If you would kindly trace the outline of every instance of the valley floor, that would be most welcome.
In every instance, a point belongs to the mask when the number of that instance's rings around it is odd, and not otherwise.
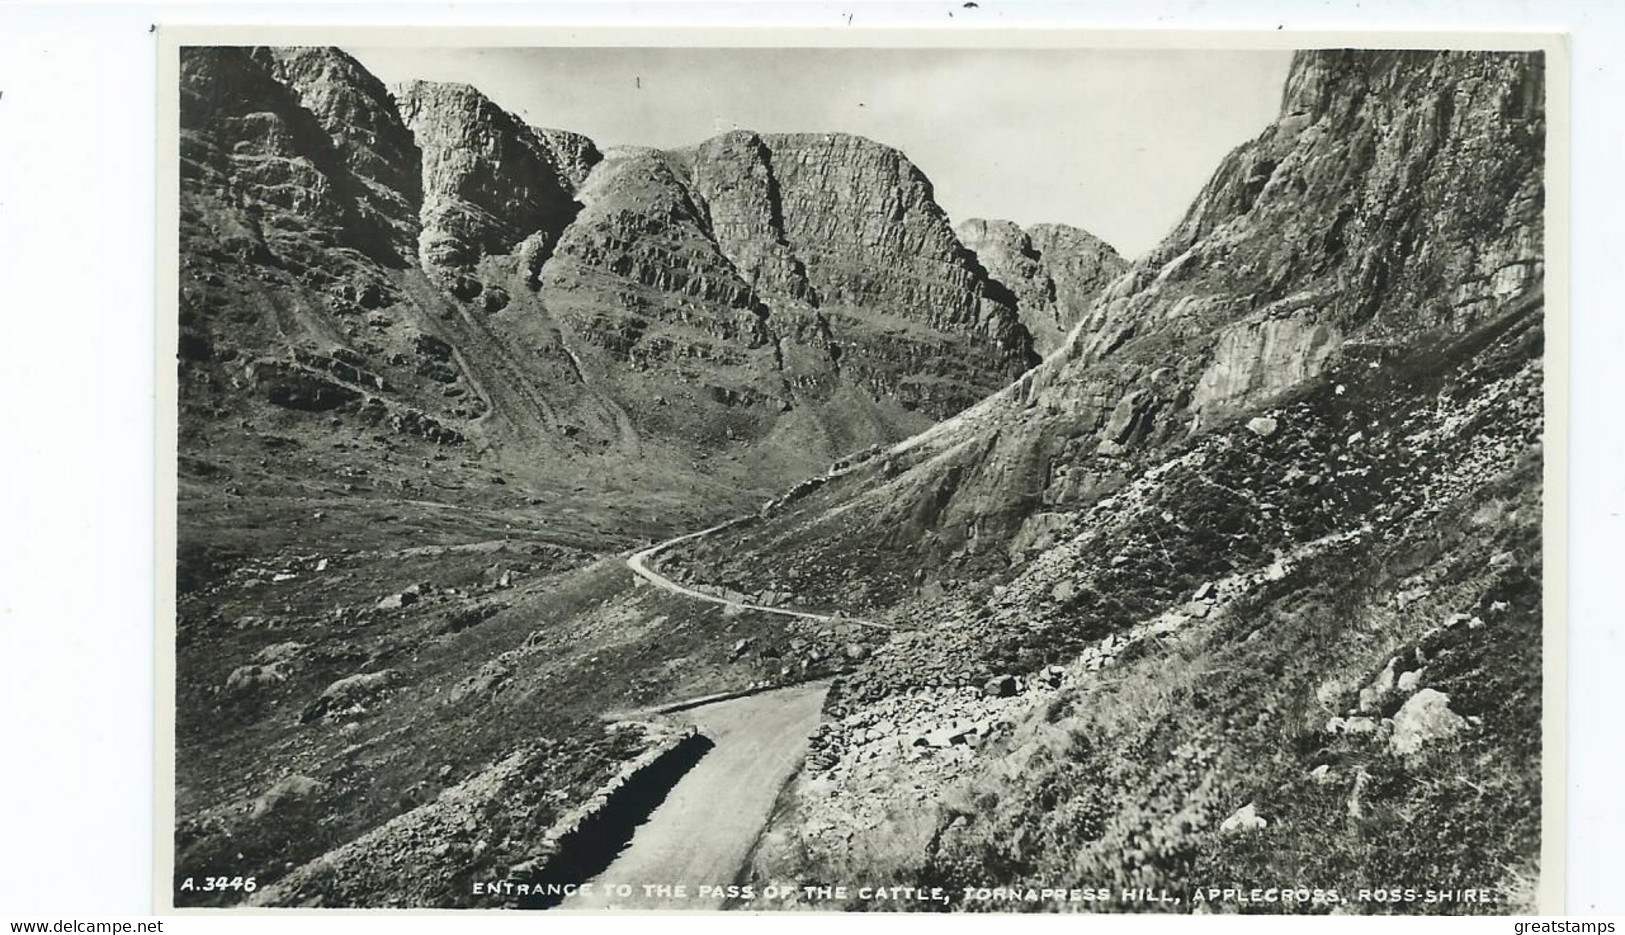
[[[660,741],[671,720],[640,713],[678,699],[815,680],[846,664],[845,650],[872,638],[854,624],[778,615],[672,593],[629,571],[621,542],[540,518],[557,512],[532,509],[415,508],[410,502],[254,501],[268,515],[317,517],[304,523],[244,531],[209,517],[242,516],[246,504],[205,497],[182,503],[190,542],[207,543],[229,571],[183,593],[178,630],[176,881],[223,874],[256,878],[259,902],[284,905],[491,905],[472,893],[472,883],[532,859],[547,829],[587,801],[620,768]],[[782,739],[793,750],[817,716],[822,687],[788,706]],[[177,892],[181,905],[228,905],[246,894]],[[751,773],[763,814],[783,780]],[[725,747],[704,768],[726,774],[740,763]],[[747,849],[758,827],[751,827],[730,848]]]

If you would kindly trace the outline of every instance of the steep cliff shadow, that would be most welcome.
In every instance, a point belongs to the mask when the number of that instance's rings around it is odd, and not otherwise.
[[[665,755],[631,777],[610,795],[602,808],[587,817],[572,831],[560,839],[557,854],[531,879],[533,894],[516,900],[516,909],[549,909],[564,901],[563,886],[586,882],[608,869],[630,843],[636,830],[645,823],[677,784],[715,744],[711,739],[697,734],[686,738]]]

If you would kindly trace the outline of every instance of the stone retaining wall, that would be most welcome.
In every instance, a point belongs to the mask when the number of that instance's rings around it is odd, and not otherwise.
[[[513,908],[546,909],[563,901],[560,893],[535,893],[537,886],[577,884],[587,881],[607,868],[630,838],[635,828],[664,798],[670,790],[714,744],[690,726],[673,733],[630,762],[580,806],[568,813],[547,832],[534,859],[511,869],[510,882],[530,884],[529,895],[514,899]]]

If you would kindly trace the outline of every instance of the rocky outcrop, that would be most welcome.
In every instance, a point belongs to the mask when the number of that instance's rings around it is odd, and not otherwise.
[[[543,277],[546,289],[614,295],[637,292],[633,310],[669,325],[699,330],[722,347],[702,352],[725,357],[771,344],[787,392],[771,385],[743,393],[779,406],[824,402],[841,383],[935,416],[949,414],[1003,385],[1033,362],[1030,339],[1006,297],[959,244],[923,175],[898,151],[848,134],[764,135],[742,131],[716,137],[681,153],[627,147],[611,153],[579,189],[586,208],[564,236]],[[582,327],[589,338],[619,356],[644,359],[637,345],[666,354],[687,353],[681,344],[663,347],[645,338],[646,325],[605,308],[594,308]]]
[[[1007,297],[999,294],[965,250],[934,199],[930,182],[900,151],[851,134],[772,134],[734,133],[705,143],[691,152],[694,180],[727,230],[717,239],[744,259],[743,267],[760,279],[765,268],[771,294],[809,298],[823,308],[884,311],[947,333],[982,335],[990,358],[1024,364],[1025,343]],[[765,241],[764,248],[749,247],[744,241]]]
[[[1128,265],[1109,244],[1079,228],[1058,224],[1039,224],[1025,230],[1008,220],[968,219],[955,228],[964,245],[973,251],[992,279],[1004,286],[1014,297],[1021,320],[1033,336],[1034,348],[1044,354],[1060,347],[1073,326],[1085,315],[1098,295]]]
[[[570,195],[571,186],[549,141],[468,85],[414,81],[398,89],[401,115],[423,153],[420,257],[425,269],[454,275],[470,270],[483,255],[510,253],[526,238],[538,233],[551,244],[575,215],[576,206]]]
[[[1054,309],[1056,297],[1055,284],[1027,233],[1012,221],[972,218],[956,226],[956,232],[967,248],[974,252],[991,276],[1007,288],[1016,299],[1018,310]],[[1032,328],[1031,312],[1023,318]]]
[[[897,150],[856,136],[730,133],[677,152],[625,146],[607,154],[584,134],[530,126],[471,86],[417,81],[389,90],[338,49],[189,49],[183,62],[183,242],[191,265],[183,275],[181,345],[191,410],[211,418],[243,408],[241,360],[283,361],[307,350],[343,359],[376,380],[363,385],[316,365],[281,365],[287,391],[270,400],[269,367],[245,399],[296,412],[358,412],[369,422],[401,419],[400,433],[521,451],[537,462],[600,453],[638,455],[650,445],[672,448],[674,464],[695,471],[717,445],[763,451],[762,495],[853,450],[901,438],[994,392],[1037,361],[1012,299],[957,240],[922,173]],[[426,360],[424,346],[450,349]]]
[[[410,131],[406,128],[386,87],[350,56],[331,47],[290,47],[267,49],[271,74],[294,91],[301,105],[313,115],[352,174],[365,188],[370,201],[384,207],[382,219],[394,230],[396,242],[411,245],[418,233],[417,207],[422,195],[420,154]]]
[[[263,794],[254,800],[250,813],[252,818],[261,819],[299,807],[318,797],[327,790],[327,784],[304,775],[292,775],[283,778],[273,785]]]
[[[355,248],[384,263],[400,263],[403,243],[416,230],[408,194],[392,189],[388,181],[415,174],[416,154],[376,81],[363,81],[360,66],[337,50],[276,53],[264,48],[198,47],[183,50],[180,84],[181,170],[184,189],[205,191],[237,209],[253,208],[255,223],[227,227],[218,234],[218,247],[250,260],[304,266],[313,260],[308,240]]]
[[[719,247],[762,299],[778,308],[798,304],[810,306],[816,302],[804,263],[790,247],[785,230],[781,190],[772,168],[773,153],[758,134],[741,131],[716,137],[696,147],[691,157],[695,190],[708,206],[711,227]]]
[[[709,360],[710,396],[752,422],[730,430],[753,436],[771,424],[766,418],[811,406],[824,418],[848,419],[851,402],[832,408],[843,388],[855,389],[899,415],[915,411],[932,418],[947,415],[994,391],[1034,362],[1031,339],[1002,291],[958,242],[923,177],[899,152],[861,138],[839,135],[763,135],[740,130],[676,153],[626,146],[610,152],[576,190],[585,206],[538,277],[544,302],[616,365],[652,374]]]
[[[1108,243],[1085,230],[1065,224],[1040,223],[1027,227],[1027,233],[1035,249],[1044,261],[1055,284],[1058,301],[1070,307],[1087,309],[1098,292],[1112,281],[1128,266],[1128,262]]]
[[[1518,306],[1539,308],[1543,139],[1541,61],[1530,54],[1313,52],[1296,57],[1278,122],[1228,156],[1172,235],[1103,291],[1069,346],[1002,393],[916,439],[877,484],[872,533],[902,549],[926,543],[946,558],[966,550],[1018,553],[1039,540],[1052,512],[1075,510],[1109,493],[1179,444],[1279,399],[1341,362],[1364,366],[1469,334]],[[1036,264],[1017,248],[1013,292],[1045,293]]]
[[[546,128],[532,128],[544,144],[553,164],[556,175],[574,191],[582,184],[593,167],[601,161],[603,156],[594,142],[585,135],[565,130]]]
[[[257,392],[268,402],[274,405],[292,409],[316,412],[334,409],[359,400],[363,396],[358,390],[333,381],[310,369],[286,361],[262,360],[251,363],[246,372],[248,380]]]
[[[1279,120],[1255,140],[1230,153],[1172,234],[1115,286],[1091,315],[1091,338],[1078,349],[1084,362],[1122,356],[1112,344],[1126,332],[1216,330],[1218,335],[1190,408],[1199,416],[1214,417],[1266,401],[1324,366],[1332,348],[1356,337],[1360,345],[1408,341],[1432,331],[1462,332],[1539,283],[1542,269],[1542,67],[1538,55],[1404,52],[1382,54],[1329,51],[1299,55],[1289,77]]]
[[[1394,715],[1390,746],[1395,753],[1402,755],[1415,755],[1431,744],[1454,735],[1467,726],[1467,721],[1449,707],[1449,695],[1425,687],[1409,698]]]
[[[313,701],[305,707],[300,716],[302,724],[322,719],[333,721],[360,716],[366,713],[368,707],[387,693],[399,681],[396,671],[387,669],[379,672],[354,674],[333,682]]]
[[[558,245],[556,261],[547,266],[542,280],[550,286],[571,288],[587,277],[623,281],[652,290],[652,298],[641,306],[658,314],[667,309],[677,319],[709,306],[746,312],[745,316],[727,316],[729,323],[717,323],[713,336],[728,342],[743,337],[746,346],[760,346],[767,337],[754,310],[756,297],[720,249],[707,226],[705,212],[661,150],[628,148],[613,151],[582,193],[588,204]]]

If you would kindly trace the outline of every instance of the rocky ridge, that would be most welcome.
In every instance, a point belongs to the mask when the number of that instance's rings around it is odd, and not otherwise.
[[[665,462],[703,475],[699,459],[767,449],[799,471],[828,452],[866,449],[719,534],[670,551],[665,571],[715,592],[860,613],[896,629],[889,644],[752,643],[752,620],[626,585],[614,561],[580,569],[560,620],[558,582],[513,588],[515,567],[486,567],[474,589],[370,584],[362,556],[346,549],[324,587],[355,592],[337,617],[299,578],[330,568],[315,554],[195,580],[179,633],[206,686],[182,685],[188,744],[225,744],[240,772],[183,778],[181,849],[197,867],[255,840],[254,861],[285,860],[282,829],[318,829],[321,847],[425,881],[406,903],[466,890],[466,873],[518,862],[526,839],[567,803],[534,797],[552,783],[585,799],[639,744],[612,740],[589,756],[520,750],[488,730],[502,712],[591,737],[590,711],[553,711],[556,698],[649,703],[679,683],[717,690],[734,667],[791,679],[816,656],[856,668],[834,687],[815,751],[755,858],[760,880],[901,878],[956,887],[990,874],[1176,890],[1233,876],[1357,885],[1378,840],[1387,874],[1482,881],[1517,906],[1538,840],[1541,359],[1541,62],[1532,55],[1306,52],[1294,63],[1279,122],[1227,159],[1170,239],[1107,288],[1057,355],[983,402],[896,446],[889,441],[1024,357],[1021,290],[1042,282],[972,254],[933,208],[928,184],[899,154],[854,138],[730,134],[689,151],[611,150],[501,116],[469,88],[422,88],[421,135],[390,130],[390,111],[340,54],[210,49],[188,65],[183,141],[183,485],[226,494],[232,524],[261,504],[239,487],[253,471],[302,470],[298,510],[270,514],[310,529],[380,486],[378,528],[417,540],[477,518],[493,537],[558,535],[531,516],[560,465],[605,455],[626,472]],[[420,204],[382,179],[380,147],[420,161]],[[424,503],[419,481],[455,492],[463,514],[400,522]],[[330,757],[331,772],[263,760],[264,739]],[[437,723],[453,757],[385,741]],[[332,897],[353,904],[392,890],[380,876]],[[218,609],[276,600],[283,614],[234,616]],[[219,445],[241,428],[256,447],[239,460]],[[515,159],[537,188],[495,183]],[[244,732],[222,731],[197,711],[209,704]],[[319,809],[369,788],[365,808]],[[319,859],[296,879],[328,879]],[[499,126],[507,143],[471,145]],[[1324,898],[1304,911],[1352,911]]]
[[[1227,157],[1176,231],[1101,294],[1068,345],[995,397],[717,536],[672,550],[667,562],[735,590],[783,589],[890,623],[900,634],[830,693],[824,739],[758,860],[758,880],[856,874],[844,854],[863,853],[866,872],[969,886],[994,865],[1050,879],[1181,888],[1248,870],[1300,879],[1306,866],[1351,889],[1370,856],[1360,835],[1425,813],[1430,830],[1394,843],[1384,859],[1411,872],[1483,873],[1502,905],[1527,901],[1539,773],[1523,755],[1539,738],[1539,482],[1543,371],[1541,58],[1526,54],[1306,52],[1295,59],[1277,123]],[[1457,788],[1462,771],[1484,771],[1473,807],[1498,816],[1489,846],[1477,852],[1458,834],[1460,801],[1419,789]],[[991,684],[1016,679],[1028,721]],[[1328,900],[1306,911],[1381,911]],[[1059,665],[1061,689],[1037,676]]]
[[[1174,233],[1103,292],[1073,340],[1059,353],[993,397],[916,437],[838,485],[857,510],[841,509],[842,523],[821,522],[834,556],[846,549],[847,517],[862,516],[874,536],[894,549],[924,549],[941,564],[1018,562],[1051,524],[1101,498],[1204,432],[1277,401],[1341,362],[1386,360],[1406,349],[1473,333],[1540,288],[1542,129],[1539,59],[1524,55],[1315,52],[1296,58],[1277,123],[1227,157]],[[814,536],[802,542],[806,560],[819,548]]]
[[[996,391],[1038,360],[1012,295],[961,242],[934,198],[931,183],[901,152],[848,134],[728,134],[670,153],[628,146],[606,154],[580,133],[530,126],[470,86],[418,81],[389,90],[339,49],[198,48],[183,55],[183,363],[189,421],[245,417],[287,422],[290,408],[407,426],[400,434],[510,457],[518,470],[543,462],[592,478],[589,459],[629,460],[731,488],[747,476],[786,484],[851,451],[903,437]],[[242,365],[257,366],[251,400],[241,399]]]
[[[568,156],[553,150],[554,137],[543,135],[500,108],[471,86],[416,81],[395,90],[400,120],[412,134],[423,154],[420,259],[424,269],[448,278],[451,289],[459,298],[472,299],[481,293],[479,282],[466,276],[483,256],[512,253],[526,238],[535,238],[538,263],[574,216],[576,209],[565,167],[595,162],[596,149],[578,144]]]
[[[1100,293],[1128,266],[1125,260],[1107,243],[1079,228],[1058,224],[1037,224],[1025,230],[1012,222],[1000,220],[968,219],[955,228],[961,240],[974,252],[993,278],[1014,294],[1021,319],[1033,336],[1035,349],[1046,354],[1060,347],[1074,326],[1085,316]]]

